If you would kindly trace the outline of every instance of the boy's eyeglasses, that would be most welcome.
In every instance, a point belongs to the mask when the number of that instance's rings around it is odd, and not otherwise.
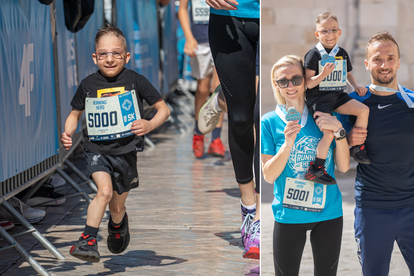
[[[298,76],[294,77],[291,79],[284,79],[278,80],[274,79],[276,83],[277,83],[280,88],[287,88],[289,86],[289,82],[291,82],[293,86],[298,86],[302,84],[304,76],[302,75],[303,76]]]
[[[119,50],[115,50],[117,51],[107,52],[101,52],[95,53],[98,60],[103,60],[107,58],[109,53],[110,54],[111,54],[113,58],[117,59],[121,59],[124,57],[121,55],[127,51]]]
[[[328,35],[330,33],[334,34],[334,35],[338,33],[340,29],[331,29],[327,30],[317,31],[320,33],[324,36]]]

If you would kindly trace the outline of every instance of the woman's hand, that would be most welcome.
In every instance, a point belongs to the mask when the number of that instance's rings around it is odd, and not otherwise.
[[[331,115],[327,113],[319,112],[321,111],[316,111],[314,114],[314,118],[318,117],[315,121],[315,122],[321,131],[326,130],[332,130],[333,132],[337,132],[342,126],[341,122],[334,116]]]
[[[296,121],[289,121],[284,130],[285,138],[285,142],[286,146],[291,147],[294,145],[297,134],[300,132],[301,128],[302,127],[298,124],[299,120],[294,120]]]
[[[206,3],[213,8],[218,10],[222,9],[229,10],[238,10],[236,9],[238,8],[233,5],[238,5],[238,2],[234,0],[206,0]]]

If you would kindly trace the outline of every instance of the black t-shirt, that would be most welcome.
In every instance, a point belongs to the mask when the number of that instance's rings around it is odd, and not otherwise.
[[[304,63],[305,69],[309,69],[315,71],[315,76],[319,74],[319,62],[322,58],[320,53],[318,49],[317,49],[315,45],[311,50],[310,49],[304,58]],[[343,49],[344,48],[339,47],[339,50],[335,57],[342,57],[342,59],[346,60],[347,72],[348,72],[352,71],[352,67],[348,53]],[[309,94],[310,95],[314,96],[321,95],[325,95],[327,91],[319,91],[319,85],[318,85],[313,88],[308,88],[306,92],[307,98]],[[328,54],[330,53],[332,49],[329,49],[325,48],[325,49]]]
[[[151,106],[162,98],[160,94],[150,82],[143,76],[130,69],[125,68],[120,74],[114,77],[110,78],[105,77],[100,74],[99,70],[82,80],[71,102],[71,105],[74,109],[82,111],[85,109],[85,101],[86,97],[97,98],[98,90],[113,88],[118,87],[123,87],[125,91],[129,91],[135,88],[141,118],[143,118],[143,99]],[[87,130],[85,127],[84,136],[84,148],[85,148],[98,153],[112,155],[119,155],[139,150],[143,148],[144,142],[144,138],[139,136],[133,135],[118,139],[102,141],[89,141]]]

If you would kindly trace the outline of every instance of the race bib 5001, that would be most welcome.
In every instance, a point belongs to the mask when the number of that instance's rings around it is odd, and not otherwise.
[[[130,129],[133,121],[140,119],[140,115],[135,90],[132,90],[112,97],[92,98],[86,98],[85,105],[86,118],[89,141],[97,141],[110,140],[122,138],[127,136],[134,135]]]
[[[287,177],[286,181],[283,202],[283,207],[287,208],[300,210],[312,212],[319,212],[323,211],[325,205],[326,197],[326,185],[324,185],[305,180],[291,178]]]

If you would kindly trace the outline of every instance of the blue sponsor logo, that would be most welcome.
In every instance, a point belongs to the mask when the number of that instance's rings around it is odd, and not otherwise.
[[[121,108],[121,110],[124,126],[128,125],[130,123],[136,120],[136,115],[135,110],[133,107],[133,102],[132,93],[129,91],[118,96]]]
[[[318,204],[322,205],[323,201],[323,188],[322,184],[319,184],[315,183],[314,186],[314,190],[312,202],[314,204]]]

